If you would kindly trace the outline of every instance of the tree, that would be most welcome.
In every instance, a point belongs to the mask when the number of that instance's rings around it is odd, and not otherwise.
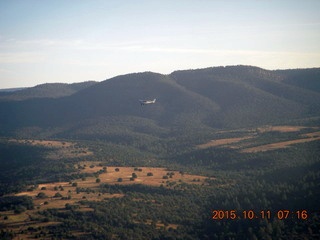
[[[96,183],[100,183],[101,182],[100,178],[97,178],[96,181]]]
[[[54,194],[56,195],[52,196],[55,198],[62,197],[62,195],[58,192]]]
[[[37,196],[35,197],[40,198],[47,198],[46,194],[43,192],[39,192]]]
[[[15,214],[19,214],[26,211],[26,208],[24,206],[20,205],[19,205],[15,207],[14,212]]]

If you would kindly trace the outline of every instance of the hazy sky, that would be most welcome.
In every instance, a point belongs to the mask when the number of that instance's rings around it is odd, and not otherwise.
[[[156,1],[146,0],[0,0],[0,88],[24,87],[49,82],[63,82],[68,83],[92,80],[100,81],[118,75],[135,72],[150,71],[167,74],[175,70],[189,69],[240,64],[257,66],[268,69],[278,69],[320,67],[320,0],[160,0]]]

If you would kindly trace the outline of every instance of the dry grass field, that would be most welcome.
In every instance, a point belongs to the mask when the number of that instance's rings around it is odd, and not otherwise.
[[[303,126],[263,126],[265,127],[261,127],[257,128],[257,131],[261,133],[268,132],[297,132],[301,130],[307,128]]]
[[[246,136],[244,137],[232,138],[228,138],[222,139],[212,140],[206,143],[198,145],[196,146],[200,149],[205,149],[210,147],[223,146],[229,145],[234,143],[238,143],[244,140],[251,139],[254,137],[252,136]]]
[[[259,146],[246,148],[241,150],[241,152],[248,153],[261,152],[273,150],[278,149],[287,148],[294,144],[296,144],[308,142],[313,141],[320,140],[320,132],[315,132],[311,133],[305,134],[300,135],[301,139],[297,139],[288,141],[284,141],[275,143],[267,144]]]
[[[54,208],[60,211],[66,211],[66,204],[77,205],[80,200],[101,201],[110,198],[122,198],[124,194],[115,193],[117,194],[103,193],[99,192],[99,184],[116,184],[123,185],[140,184],[157,187],[162,186],[168,188],[173,188],[178,185],[183,183],[190,184],[206,184],[207,177],[174,171],[169,171],[164,168],[140,167],[129,167],[107,166],[102,166],[100,162],[94,162],[86,161],[76,165],[79,173],[90,173],[97,174],[99,171],[99,175],[95,177],[88,177],[75,180],[71,182],[52,182],[39,184],[38,186],[29,186],[34,187],[34,191],[27,191],[14,194],[18,196],[26,195],[32,197],[35,208],[32,210],[27,210],[17,215],[12,211],[4,211],[0,212],[0,225],[5,224],[6,228],[18,233],[32,227],[37,227],[61,223],[57,222],[44,222],[35,219],[44,218],[37,213],[37,211]],[[176,229],[177,225],[172,224],[166,225],[157,221],[156,228]],[[77,211],[93,211],[89,207],[79,204]],[[15,239],[32,239],[31,234],[17,234],[20,236]],[[77,188],[82,188],[90,190],[86,192],[77,192]],[[133,172],[137,177],[132,179]],[[151,221],[144,224],[152,224]],[[40,193],[44,196],[39,198]],[[8,217],[5,221],[3,216]]]
[[[312,129],[317,131],[303,134],[299,134],[299,130],[300,131],[307,128],[302,126],[265,126],[252,130],[248,130],[247,136],[232,138],[227,138],[212,140],[206,143],[195,146],[200,149],[205,149],[211,147],[223,147],[235,149],[240,149],[240,152],[246,153],[250,153],[268,151],[284,148],[290,147],[291,145],[296,144],[313,141],[320,140],[320,132],[316,130],[320,128],[313,127]],[[251,147],[251,146],[256,144],[255,139],[259,137],[259,134],[267,133],[270,132],[277,132],[284,133],[297,132],[295,139],[273,143],[265,144],[260,145]]]

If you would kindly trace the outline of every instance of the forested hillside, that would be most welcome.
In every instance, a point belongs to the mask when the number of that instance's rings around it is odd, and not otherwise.
[[[57,98],[71,95],[78,91],[93,85],[97,82],[93,81],[88,81],[86,82],[69,84],[59,83],[48,83],[35,86],[36,87],[25,88],[9,91],[0,91],[0,101],[20,100],[24,100],[32,98]]]
[[[116,77],[93,85],[66,97],[51,99],[39,99],[35,98],[17,102],[13,101],[0,102],[0,117],[1,135],[14,136],[29,134],[36,136],[41,133],[43,137],[68,137],[88,139],[93,137],[104,138],[109,138],[110,134],[120,134],[122,138],[141,134],[152,137],[161,137],[177,131],[181,134],[187,134],[193,131],[203,134],[212,129],[251,127],[267,124],[279,124],[297,119],[318,116],[320,112],[320,95],[315,86],[320,78],[319,69],[299,70],[271,71],[249,66],[231,66],[193,70],[177,71],[169,75],[163,75],[149,72],[130,74]],[[138,99],[152,99],[157,98],[156,104],[145,106],[140,106]]]

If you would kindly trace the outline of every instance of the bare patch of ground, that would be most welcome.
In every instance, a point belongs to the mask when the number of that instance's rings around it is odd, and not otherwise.
[[[228,138],[222,139],[212,140],[204,144],[197,145],[197,147],[201,149],[205,149],[210,147],[221,146],[229,145],[234,143],[238,143],[244,140],[255,138],[252,136],[246,136],[244,137],[232,138]]]
[[[167,181],[174,181],[187,183],[192,184],[204,184],[207,177],[202,176],[198,175],[193,175],[176,171],[170,171],[164,168],[142,167],[126,167],[108,166],[105,173],[101,173],[99,176],[101,183],[116,184],[124,185],[133,184],[142,184],[152,186],[160,186],[162,183],[164,186]],[[96,166],[92,167],[87,167],[80,171],[89,173],[88,172],[92,173],[105,170],[100,166]],[[78,182],[79,186],[88,187],[94,187],[96,183],[91,179],[88,178],[86,181]],[[132,182],[132,175],[134,173],[138,176]]]
[[[319,131],[302,134],[297,134],[296,139],[289,140],[275,143],[263,144],[263,145],[251,147],[254,143],[255,145],[254,139],[259,137],[259,134],[270,132],[276,132],[285,133],[294,132],[298,132],[304,129],[309,128],[304,126],[290,126],[287,125],[283,126],[265,126],[254,129],[247,130],[247,136],[241,137],[220,139],[212,140],[206,143],[195,146],[200,149],[205,149],[211,147],[225,147],[235,149],[243,149],[239,152],[250,153],[268,151],[277,149],[290,147],[291,145],[301,143],[319,140],[320,138],[320,133]],[[309,129],[317,130],[320,128],[314,127]],[[253,141],[244,141],[251,139]]]
[[[311,132],[313,133],[302,134],[301,137],[305,137],[304,138],[287,141],[280,142],[268,144],[263,145],[254,147],[246,148],[242,150],[241,151],[241,152],[248,153],[262,152],[267,151],[284,148],[287,148],[294,144],[309,142],[313,141],[320,140],[320,132]]]
[[[303,137],[316,138],[320,137],[320,131],[316,131],[318,132],[313,132],[304,134],[302,135]]]
[[[100,184],[117,184],[122,185],[141,184],[151,186],[162,186],[170,188],[171,186],[182,183],[193,184],[206,184],[207,177],[197,175],[193,175],[176,171],[169,171],[164,168],[140,167],[123,167],[111,166],[107,167],[104,173],[104,166],[90,166],[84,167],[85,163],[82,167],[81,172],[86,173],[94,173],[101,172],[98,177],[89,177],[82,179],[78,179],[71,182],[56,182],[39,184],[33,191],[27,191],[16,194],[16,196],[26,195],[32,197],[36,206],[42,209],[53,208],[64,208],[65,204],[73,204],[84,199],[95,201],[99,201],[107,198],[118,197],[122,197],[124,194],[106,194],[99,193],[99,188]],[[77,192],[77,188],[89,189],[86,193],[82,192]],[[47,197],[41,198],[38,197],[41,192]],[[133,174],[135,174],[137,178],[132,179]],[[57,193],[59,197],[55,197]]]
[[[264,126],[262,127],[257,128],[257,130],[259,133],[272,132],[297,132],[301,130],[307,128],[303,126]]]

